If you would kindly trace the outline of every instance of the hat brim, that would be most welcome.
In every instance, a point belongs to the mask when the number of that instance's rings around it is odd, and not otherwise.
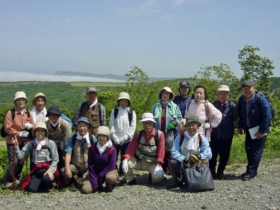
[[[33,131],[32,134],[35,139],[36,135],[35,137],[36,129],[39,128],[40,128],[45,130],[46,132],[46,136],[45,136],[46,138],[49,134],[48,130],[44,127],[38,126],[40,127],[36,127]]]
[[[85,121],[81,120],[77,122],[77,125],[82,122],[87,124],[89,127],[90,128],[93,126],[89,123]]]
[[[199,128],[201,125],[202,124],[198,121],[188,121],[190,122],[187,121],[184,127],[187,127],[188,124],[193,123],[197,124]]]
[[[56,111],[51,111],[47,112],[46,118],[47,116],[48,118],[50,114],[54,114],[60,116],[61,116],[61,113],[60,113]]]
[[[150,121],[154,123],[156,123],[156,121],[154,119],[150,118],[146,118],[139,121],[142,122]]]
[[[42,96],[38,96],[32,100],[32,103],[35,107],[35,102],[38,97],[40,97],[44,98],[44,101],[46,105],[47,101],[46,97]]]

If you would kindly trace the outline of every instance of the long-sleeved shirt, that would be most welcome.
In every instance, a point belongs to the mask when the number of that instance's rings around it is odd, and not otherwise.
[[[52,172],[50,173],[54,174],[57,168],[57,164],[59,160],[59,158],[56,145],[54,141],[47,139],[46,141],[46,145],[49,149],[49,150],[43,147],[41,149],[45,154],[46,162],[51,162],[51,164],[48,170],[46,171]],[[32,148],[37,146],[37,145],[35,140],[33,140],[29,142],[20,150],[18,146],[15,147],[16,157],[17,155],[18,159],[21,159],[26,157],[32,153],[32,161],[35,165],[37,163],[38,155],[41,152]]]
[[[130,142],[134,134],[136,127],[136,115],[134,111],[133,110],[131,123],[129,122],[128,113],[130,108],[129,107],[124,110],[122,108],[118,107],[116,108],[119,109],[117,117],[115,119],[114,112],[115,108],[111,111],[110,122],[109,121],[111,139],[113,140],[118,139],[120,143],[120,145],[123,145],[125,143]]]
[[[174,141],[173,148],[172,147],[171,154],[172,158],[180,162],[182,162],[188,157],[186,157],[180,153],[180,147],[181,135],[177,135]],[[201,144],[199,150],[201,158],[202,159],[207,159],[205,158],[211,159],[212,157],[212,155],[211,148],[210,148],[208,140],[203,136],[201,134]]]
[[[28,110],[24,109],[22,115],[18,108],[15,108],[15,116],[13,120],[12,117],[11,111],[8,111],[8,112],[5,117],[4,124],[4,128],[7,135],[5,138],[7,144],[11,144],[13,140],[12,139],[13,136],[16,136],[18,140],[19,145],[21,145],[22,144],[21,139],[19,136],[19,133],[25,129],[24,123],[29,123],[33,125],[34,127],[34,123],[33,118],[31,112],[30,113],[30,117],[28,117]],[[32,130],[28,132],[32,132]]]
[[[162,164],[164,163],[165,149],[165,140],[164,133],[160,131],[160,135],[158,140],[157,151],[157,163]],[[128,146],[126,153],[123,157],[123,158],[130,159],[134,156],[135,153],[139,143],[138,140],[138,133],[135,133],[132,140]],[[150,135],[148,137],[147,135],[144,130],[143,130],[142,134],[145,139],[147,144],[148,144],[151,137],[156,135],[156,130],[154,127]]]

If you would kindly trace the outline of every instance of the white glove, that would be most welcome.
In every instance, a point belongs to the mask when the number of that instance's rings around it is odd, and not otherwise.
[[[207,121],[204,125],[204,128],[207,129],[211,128],[211,124],[208,122]]]
[[[119,145],[121,146],[125,143],[125,139],[123,138],[119,140]]]
[[[155,175],[159,178],[160,178],[160,179],[164,177],[164,172],[161,166],[159,165],[158,165],[155,167],[154,174]]]
[[[27,130],[31,129],[32,127],[33,129],[33,125],[30,123],[25,123],[24,125]]]
[[[128,172],[128,164],[127,160],[123,160],[122,165],[123,172],[126,173]]]
[[[115,145],[119,145],[120,144],[120,140],[117,138],[116,137],[113,141]]]
[[[29,133],[28,131],[21,131],[19,134],[20,137],[28,137]]]

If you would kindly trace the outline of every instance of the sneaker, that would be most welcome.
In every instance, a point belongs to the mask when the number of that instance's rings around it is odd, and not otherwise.
[[[6,188],[12,188],[13,187],[13,183],[11,182],[6,182],[5,185]]]
[[[182,187],[182,182],[178,183],[172,182],[171,184],[167,186],[168,191],[170,189],[179,188],[177,187]]]
[[[248,174],[244,174],[246,175],[242,176],[242,181],[249,181],[255,177],[253,177]],[[243,174],[242,173],[242,175],[243,175]]]
[[[112,192],[114,188],[114,186],[115,185],[106,183],[106,188],[108,192]]]
[[[216,178],[216,174],[215,169],[210,169],[212,177],[214,180]]]
[[[20,184],[20,180],[15,180],[16,185],[19,185]]]
[[[135,185],[136,183],[136,178],[132,179],[131,181],[127,182],[126,179],[124,179],[119,183],[122,183],[120,184],[124,186],[131,185]]]
[[[124,175],[119,175],[118,180],[120,182],[125,178]]]
[[[152,184],[152,177],[150,172],[149,175],[148,180],[149,178],[149,184]]]
[[[224,172],[222,171],[218,171],[217,174],[217,179],[222,180],[224,179]]]

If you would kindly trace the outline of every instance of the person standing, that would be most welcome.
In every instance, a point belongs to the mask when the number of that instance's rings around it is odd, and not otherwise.
[[[235,103],[229,100],[229,95],[230,90],[227,85],[222,85],[218,88],[218,92],[217,94],[218,100],[214,101],[213,104],[222,114],[222,118],[221,123],[217,127],[212,129],[210,145],[212,152],[212,158],[209,163],[210,170],[213,178],[224,179],[224,171],[228,161],[234,133],[234,128],[236,125],[238,116],[237,115],[237,107]],[[216,174],[216,164],[218,154],[219,156],[219,163],[218,168]]]
[[[90,131],[92,135],[96,135],[96,131],[99,126],[105,126],[106,124],[106,112],[105,108],[102,104],[98,102],[98,92],[96,88],[94,87],[88,87],[86,90],[87,101],[82,103],[79,105],[76,113],[75,116],[74,124],[77,125],[78,119],[81,117],[85,117],[89,119],[91,126]]]
[[[19,146],[19,149],[22,149],[26,143],[30,140],[32,135],[29,135],[32,133],[34,122],[30,111],[25,108],[26,103],[27,104],[28,100],[24,91],[19,91],[15,93],[14,102],[15,106],[12,110],[8,111],[5,117],[4,124],[4,129],[7,134],[5,138],[7,147],[8,159],[8,163],[6,171],[5,186],[10,189],[13,185],[13,181],[17,186],[20,182],[20,178],[22,170],[24,163],[24,159],[18,160],[14,155],[15,145],[13,142],[13,138],[17,138],[17,144],[15,144]],[[14,163],[14,168],[12,167]]]
[[[118,172],[119,174],[119,180],[122,180],[124,178],[121,163],[123,160],[123,156],[125,153],[128,146],[128,145],[132,139],[136,128],[136,115],[134,111],[129,107],[131,103],[129,94],[125,92],[121,92],[117,100],[118,106],[114,108],[111,112],[110,120],[109,124],[110,126],[110,132],[111,138],[116,149],[116,161],[118,161],[118,157],[119,151],[121,155],[121,159]]]
[[[32,109],[31,110],[32,115],[34,123],[41,122],[46,122],[48,120],[47,113],[45,106],[47,102],[47,99],[44,94],[40,92],[35,95],[33,101],[32,99],[32,104],[34,105]]]
[[[175,97],[173,100],[174,103],[177,104],[181,112],[181,116],[185,116],[186,104],[191,101],[191,97],[189,95],[190,91],[191,91],[189,82],[187,81],[181,81],[179,85],[179,90],[178,90],[180,95],[176,96]]]
[[[242,134],[244,130],[246,135],[245,140],[245,147],[247,158],[247,165],[246,172],[241,175],[243,181],[248,181],[255,177],[257,174],[258,167],[260,162],[268,133],[270,129],[270,123],[272,119],[272,112],[271,107],[267,99],[263,96],[258,95],[253,81],[249,80],[242,81],[241,87],[243,94],[240,98],[238,102],[238,111],[239,117],[238,130],[239,134]],[[249,134],[251,130],[252,134]]]

